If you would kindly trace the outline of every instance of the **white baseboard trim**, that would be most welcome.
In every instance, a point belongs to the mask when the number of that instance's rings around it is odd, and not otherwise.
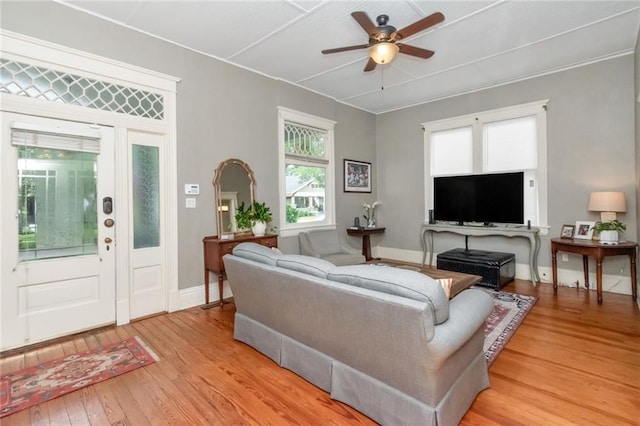
[[[406,250],[378,246],[371,249],[375,256],[395,260],[414,263],[422,263],[422,251]],[[603,291],[608,292],[631,295],[631,278],[627,272],[627,276],[607,274],[603,275]],[[558,268],[558,286],[576,287],[576,280],[584,289],[584,275],[583,271]],[[524,280],[531,280],[531,271],[528,263],[524,264],[516,263],[516,278]],[[543,283],[552,283],[552,270],[549,265],[548,267],[539,267],[538,272]],[[590,270],[589,278],[590,290],[596,291],[596,277],[595,270]],[[429,256],[427,252],[426,262],[428,262]],[[438,256],[434,256],[434,264],[437,257]]]
[[[204,285],[202,283],[194,285],[194,286],[179,290],[179,310],[181,310],[205,304],[205,292]],[[211,303],[219,301],[218,288],[217,279],[214,283],[210,283],[209,292],[210,299],[209,302]],[[227,281],[224,281],[223,290],[223,298],[233,297]]]

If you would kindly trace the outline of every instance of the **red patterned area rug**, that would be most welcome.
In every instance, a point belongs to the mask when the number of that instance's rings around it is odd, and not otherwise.
[[[68,393],[150,364],[159,360],[137,335],[117,343],[103,346],[7,374],[3,374],[0,378],[0,418]]]
[[[483,290],[493,297],[494,301],[494,309],[485,323],[485,333],[484,350],[488,366],[491,366],[501,351],[515,332],[537,300],[535,296],[528,296],[482,288],[476,286],[474,288]]]

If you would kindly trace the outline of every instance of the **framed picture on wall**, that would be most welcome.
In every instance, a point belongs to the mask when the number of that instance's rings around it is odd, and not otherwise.
[[[575,225],[570,225],[566,224],[562,226],[561,233],[561,238],[572,239],[574,236]]]
[[[593,236],[593,227],[596,223],[592,221],[577,221],[575,225],[575,230],[573,238],[576,239],[586,239],[590,240]]]
[[[350,192],[371,193],[372,189],[371,180],[372,176],[371,163],[362,161],[344,159],[344,192]]]

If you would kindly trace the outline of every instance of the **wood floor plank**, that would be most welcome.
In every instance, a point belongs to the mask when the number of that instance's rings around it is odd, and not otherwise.
[[[124,326],[102,329],[22,352],[0,357],[0,372],[11,371],[69,354],[116,342],[131,336],[138,336],[159,356],[160,361],[2,419],[2,426],[33,424],[151,425],[174,424],[201,424],[282,425],[286,424],[371,425],[376,423],[349,406],[330,399],[329,395],[248,346],[233,339],[234,304],[203,310],[198,307],[135,321]],[[533,286],[528,281],[517,280],[507,286],[506,290],[540,298],[489,370],[491,387],[480,393],[462,421],[462,425],[508,425],[517,424],[638,425],[640,409],[640,310],[629,296],[605,293],[603,305],[598,305],[593,291],[560,288],[556,296],[550,284]]]

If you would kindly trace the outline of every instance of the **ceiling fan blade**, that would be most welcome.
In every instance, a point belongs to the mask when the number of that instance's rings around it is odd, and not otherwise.
[[[444,16],[441,12],[437,12],[429,16],[421,19],[397,31],[391,35],[391,38],[395,40],[401,40],[426,29],[443,21],[444,21]]]
[[[369,59],[364,69],[365,72],[368,72],[374,70],[377,64],[372,58],[369,58]]]
[[[369,35],[377,33],[377,27],[369,17],[366,12],[361,11],[357,11],[350,14],[367,33]]]
[[[397,43],[400,53],[409,54],[407,55],[415,56],[420,58],[427,59],[434,55],[435,52],[430,50],[420,48],[413,46],[402,44]]]
[[[344,47],[339,48],[327,49],[320,51],[324,54],[328,54],[341,52],[354,50],[363,49],[370,47],[370,44],[363,44],[361,45],[356,45]]]

